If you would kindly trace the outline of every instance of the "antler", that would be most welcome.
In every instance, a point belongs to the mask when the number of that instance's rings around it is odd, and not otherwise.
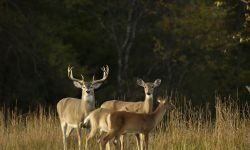
[[[102,82],[106,80],[108,76],[109,72],[109,68],[107,64],[104,68],[104,66],[100,69],[103,71],[103,75],[102,79],[98,80],[95,80],[93,75],[93,81],[91,82],[95,83]]]
[[[250,91],[250,87],[249,86],[245,86],[248,91],[249,93]]]
[[[73,80],[74,81],[80,82],[84,81],[84,78],[82,74],[81,77],[82,75],[82,80],[74,78],[73,75],[72,71],[73,67],[69,66],[68,67],[68,75],[69,79]]]
[[[243,3],[248,4],[250,3],[250,1],[248,0],[241,0]]]

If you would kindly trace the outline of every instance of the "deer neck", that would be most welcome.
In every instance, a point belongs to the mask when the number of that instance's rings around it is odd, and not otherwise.
[[[152,113],[153,115],[155,126],[162,120],[166,112],[166,107],[165,109],[164,105],[159,105],[156,110]]]
[[[85,113],[89,112],[95,109],[95,96],[90,94],[91,95],[86,95],[83,91],[82,93],[81,104],[81,108],[84,108]]]
[[[151,94],[152,95],[147,95],[146,93],[145,99],[143,105],[143,109],[144,113],[148,113],[152,112],[153,102],[153,95]]]
[[[82,92],[82,98],[81,96],[82,101],[94,102],[95,100],[94,92],[93,94],[87,94],[84,92]]]

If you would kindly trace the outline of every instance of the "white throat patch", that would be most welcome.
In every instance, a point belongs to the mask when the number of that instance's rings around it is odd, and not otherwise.
[[[84,95],[83,99],[86,101],[90,101],[90,102],[94,101],[94,96],[92,95]]]
[[[147,95],[146,93],[146,99],[152,99],[153,98],[153,94]]]

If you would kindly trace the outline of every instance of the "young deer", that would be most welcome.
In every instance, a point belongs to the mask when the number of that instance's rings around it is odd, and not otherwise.
[[[101,138],[101,148],[105,150],[105,146],[108,141],[114,138],[118,138],[121,134],[126,133],[140,133],[144,135],[145,137],[145,149],[148,150],[148,135],[151,130],[162,120],[165,113],[167,109],[175,109],[175,106],[171,103],[164,100],[158,99],[159,104],[157,108],[154,112],[147,114],[136,113],[134,112],[116,111],[109,113],[106,117],[105,122],[107,127],[108,132],[105,137]]]
[[[84,119],[91,111],[95,109],[95,103],[94,90],[100,87],[103,82],[107,79],[109,72],[109,68],[108,66],[101,68],[103,72],[103,76],[102,79],[98,80],[94,80],[94,78],[93,77],[93,81],[89,82],[84,81],[84,77],[81,75],[82,76],[82,80],[77,79],[73,77],[72,69],[69,65],[68,70],[68,75],[69,79],[71,79],[76,87],[82,89],[82,97],[81,99],[73,98],[70,97],[61,99],[57,104],[57,110],[59,117],[61,125],[63,136],[63,140],[64,150],[68,149],[67,148],[67,139],[73,129],[76,128],[78,137],[79,150],[81,149],[81,139],[82,137],[80,129],[80,124]]]
[[[104,132],[108,132],[107,117],[111,112],[115,112],[113,110],[104,108],[98,108],[94,110],[85,118],[83,123],[81,123],[81,127],[86,128],[90,128],[91,126],[91,129],[89,133],[86,138],[86,149],[88,149],[88,147],[87,145],[89,140],[95,136],[98,131],[101,133]],[[107,146],[109,150],[110,150],[110,143],[106,143],[108,144]],[[115,139],[118,140],[120,139]],[[114,145],[117,146],[119,145]]]
[[[107,120],[107,116],[112,112],[115,112],[112,110],[103,108],[99,108],[94,110],[84,119],[84,121],[81,125],[81,127],[87,128],[91,127],[91,129],[89,133],[86,138],[86,149],[88,149],[88,145],[87,145],[89,140],[95,136],[98,131],[101,133],[104,132],[108,132]],[[108,143],[107,148],[108,149],[110,150],[110,143]]]
[[[130,102],[114,100],[104,102],[101,106],[101,108],[112,109],[110,110],[117,111],[124,111],[133,112],[144,113],[148,113],[152,112],[153,104],[153,96],[154,88],[159,86],[161,82],[161,79],[156,79],[153,83],[151,82],[145,82],[141,79],[137,79],[137,83],[138,85],[143,87],[144,88],[145,96],[145,100],[140,102]],[[142,134],[141,136],[136,135],[137,145],[138,150],[142,149],[143,143],[143,138]],[[121,147],[122,150],[123,150],[123,134],[120,139]]]

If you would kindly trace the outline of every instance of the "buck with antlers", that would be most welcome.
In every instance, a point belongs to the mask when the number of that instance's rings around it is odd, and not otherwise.
[[[145,82],[141,79],[137,79],[137,84],[142,87],[144,88],[145,96],[145,97],[144,101],[136,102],[130,102],[114,100],[104,102],[101,106],[101,108],[104,108],[109,109],[115,111],[124,111],[142,113],[148,113],[152,112],[153,104],[153,96],[154,88],[158,87],[160,85],[161,81],[161,79],[157,79],[153,82]],[[144,145],[143,141],[143,137],[141,134],[140,136],[136,135],[137,143],[138,150],[143,149],[143,145]],[[121,149],[123,149],[123,134],[120,139],[121,143]]]
[[[61,125],[63,136],[63,140],[64,150],[68,149],[67,148],[67,139],[73,129],[75,128],[77,132],[78,138],[79,150],[81,149],[81,141],[82,135],[80,129],[80,124],[84,119],[91,111],[95,109],[95,101],[94,90],[100,87],[103,82],[107,79],[109,72],[109,68],[108,66],[104,67],[101,68],[103,72],[103,76],[102,79],[98,80],[94,80],[93,76],[93,81],[89,82],[85,81],[83,75],[81,80],[73,77],[72,68],[74,68],[69,66],[68,69],[68,78],[72,80],[75,87],[82,89],[82,95],[81,99],[73,98],[64,98],[60,100],[57,104],[57,110],[59,117]]]
[[[146,114],[131,112],[119,111],[115,111],[109,113],[107,111],[105,117],[106,118],[102,118],[99,123],[103,124],[101,130],[106,130],[108,131],[106,135],[102,138],[101,139],[101,149],[105,149],[105,146],[107,142],[114,138],[119,138],[121,134],[128,133],[140,133],[144,135],[145,136],[144,140],[145,144],[145,149],[148,150],[148,135],[151,130],[162,120],[165,113],[167,109],[175,109],[175,106],[171,103],[161,99],[158,99],[159,104],[156,110],[152,113]],[[90,117],[94,117],[91,114],[90,115]],[[103,116],[100,114],[99,112],[100,116]]]

